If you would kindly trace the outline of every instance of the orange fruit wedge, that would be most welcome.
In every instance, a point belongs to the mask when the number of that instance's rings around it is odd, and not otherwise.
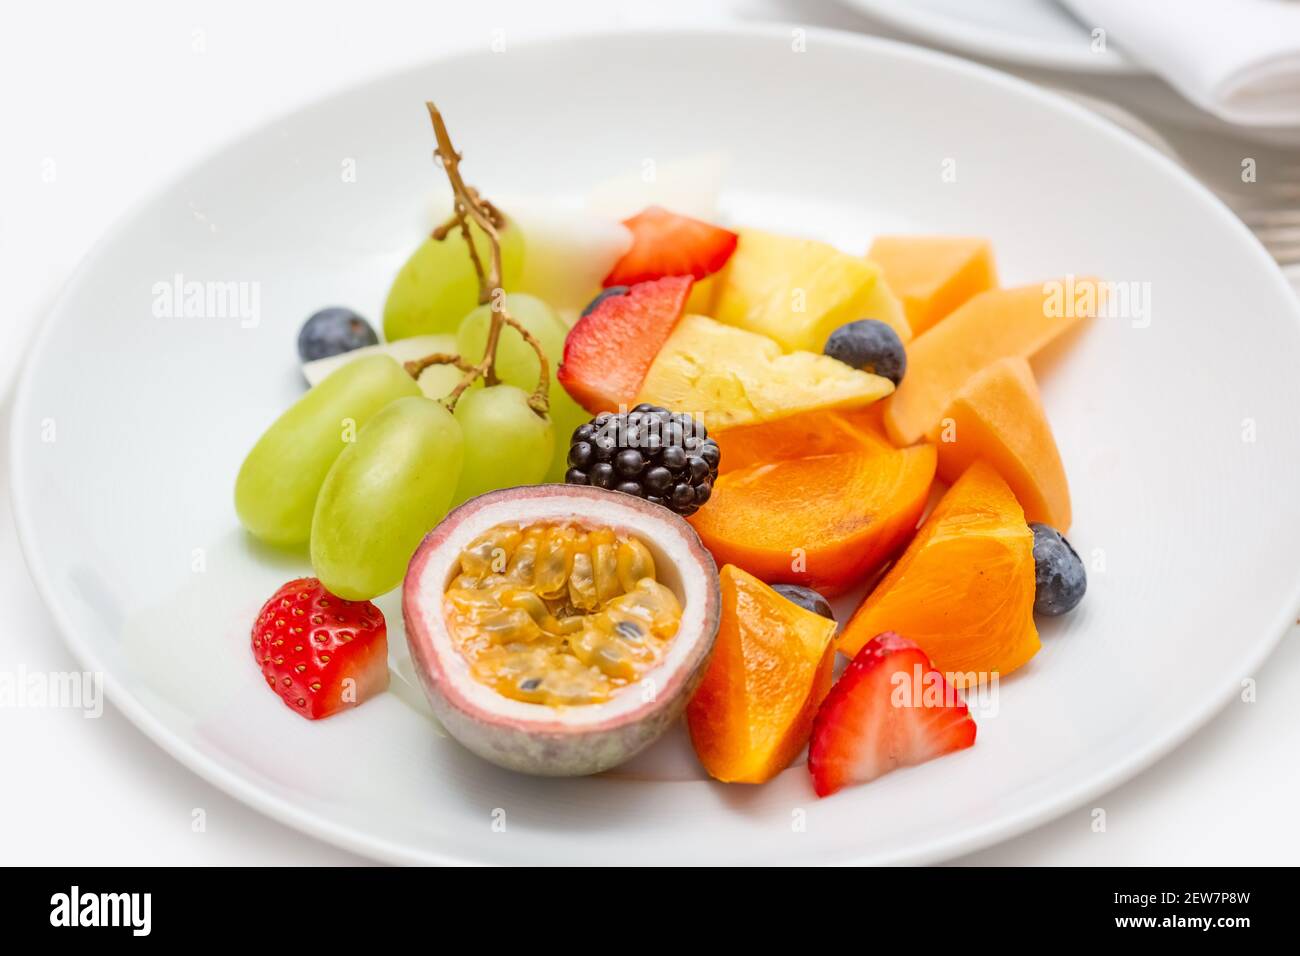
[[[735,564],[764,581],[801,584],[829,596],[843,593],[875,572],[900,549],[915,529],[927,501],[936,466],[935,450],[929,444],[898,450],[878,442],[854,451],[753,465],[719,476],[708,503],[689,520],[719,564]]]
[[[791,763],[807,743],[816,711],[832,685],[835,622],[798,606],[741,569],[726,564],[720,571],[722,604],[720,628],[705,676],[687,707],[687,723],[696,753],[710,775],[723,782],[762,783],[777,775]]]
[[[903,634],[918,644],[947,679],[961,688],[986,681],[994,672],[1003,677],[1027,662],[1041,647],[1032,614],[1035,596],[1034,538],[1015,495],[990,464],[977,460],[945,494],[901,556],[861,604],[839,638],[839,651],[851,656],[876,635],[890,630]]]
[[[878,236],[867,253],[867,258],[880,266],[891,291],[902,301],[906,316],[914,336],[920,335],[974,295],[998,286],[997,274],[991,242],[985,238],[948,236],[903,236]]]
[[[1071,503],[1066,473],[1029,364],[1023,358],[1011,357],[993,363],[967,381],[945,413],[941,422],[931,433],[938,455],[938,474],[945,482],[954,483],[975,459],[982,458],[994,467],[1011,488],[1022,506],[1027,521],[1045,523],[1065,533],[1071,524]]]

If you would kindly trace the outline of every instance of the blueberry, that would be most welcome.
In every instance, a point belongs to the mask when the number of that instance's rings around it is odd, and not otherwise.
[[[588,477],[586,473],[578,468],[569,468],[565,475],[565,484],[584,485],[588,484]]]
[[[588,472],[588,479],[590,484],[602,488],[612,488],[615,482],[615,476],[613,466],[603,462],[593,465]]]
[[[885,322],[872,319],[864,319],[851,322],[837,328],[830,336],[824,348],[825,354],[853,367],[887,378],[897,386],[902,380],[906,369],[906,353],[897,333]]]
[[[796,605],[831,620],[835,620],[834,613],[827,599],[818,592],[806,587],[790,584],[773,584],[773,589]]]
[[[1077,606],[1085,594],[1087,583],[1084,565],[1070,544],[1056,529],[1042,523],[1030,523],[1034,536],[1033,554],[1035,561],[1036,598],[1034,608],[1037,613],[1052,616],[1064,614]]]
[[[593,311],[606,299],[613,296],[619,296],[626,295],[629,290],[629,286],[612,286],[603,290],[582,310],[581,315],[585,317]]]
[[[316,312],[304,324],[299,333],[297,344],[300,361],[307,362],[378,344],[377,334],[367,321],[352,310],[339,307],[332,307]]]

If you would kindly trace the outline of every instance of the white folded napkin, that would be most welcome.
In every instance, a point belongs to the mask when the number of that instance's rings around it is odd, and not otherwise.
[[[1229,122],[1254,126],[1300,126],[1300,4],[1292,0],[1059,0],[1091,29],[1104,28],[1108,40],[1161,76],[1200,107]]]

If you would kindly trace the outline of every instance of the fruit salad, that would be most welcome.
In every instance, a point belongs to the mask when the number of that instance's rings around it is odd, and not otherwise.
[[[977,725],[966,696],[1026,667],[1041,648],[1038,621],[1073,611],[1086,595],[1086,568],[1070,542],[1071,491],[1029,358],[1095,314],[1102,288],[1096,279],[1063,280],[1079,294],[1066,310],[1052,307],[1053,281],[1002,287],[991,242],[980,237],[887,235],[856,251],[651,205],[622,220],[549,211],[538,201],[496,204],[465,179],[443,115],[429,103],[439,169],[451,188],[452,204],[393,277],[378,329],[352,308],[331,305],[310,316],[298,332],[298,360],[308,389],[266,429],[240,466],[234,511],[250,535],[300,557],[312,570],[272,594],[251,625],[251,650],[263,680],[291,711],[314,721],[356,708],[388,687],[388,628],[399,627],[436,716],[452,737],[482,758],[517,772],[561,776],[597,773],[626,761],[684,720],[703,772],[720,784],[760,785],[785,772],[802,772],[818,797],[975,745]],[[389,622],[371,600],[401,588],[402,622]]]

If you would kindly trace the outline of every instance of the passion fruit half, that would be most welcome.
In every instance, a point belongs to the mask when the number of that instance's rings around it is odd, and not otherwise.
[[[409,565],[403,588],[403,613],[412,660],[437,717],[455,739],[482,758],[508,769],[536,775],[573,776],[600,772],[626,761],[661,735],[681,714],[705,670],[719,627],[720,589],[715,563],[688,522],[657,504],[597,487],[553,484],[504,489],[476,497],[451,512],[422,542]]]

